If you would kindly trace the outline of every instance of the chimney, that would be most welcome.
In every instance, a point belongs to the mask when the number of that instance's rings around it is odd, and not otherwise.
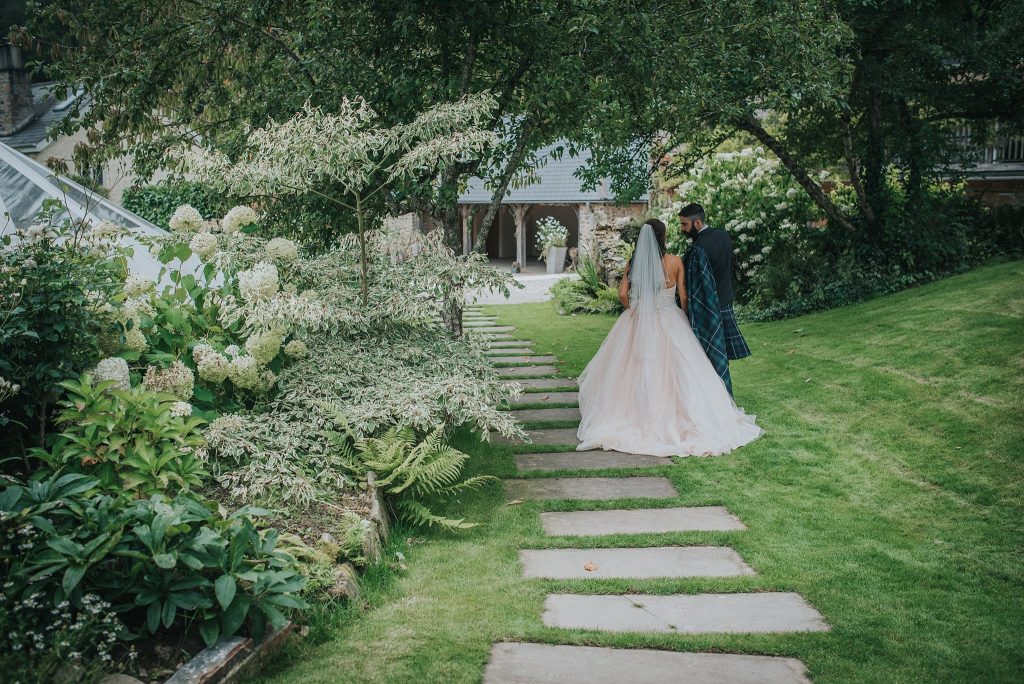
[[[0,135],[10,135],[21,129],[31,121],[34,115],[32,91],[29,74],[25,67],[23,55],[18,47],[3,42],[0,46]]]

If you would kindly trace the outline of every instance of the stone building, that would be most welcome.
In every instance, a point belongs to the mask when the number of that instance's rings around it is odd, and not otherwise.
[[[536,242],[536,224],[541,219],[552,216],[569,229],[568,247],[587,247],[592,239],[595,227],[621,217],[640,216],[648,210],[647,196],[625,205],[616,205],[607,180],[603,180],[594,190],[585,190],[575,173],[589,162],[590,152],[584,149],[575,158],[567,154],[558,155],[554,152],[567,144],[563,140],[538,150],[536,157],[542,162],[532,175],[532,183],[510,190],[503,199],[501,209],[490,227],[486,241],[486,252],[493,260],[516,261],[525,265],[540,258]],[[479,178],[472,178],[458,201],[463,224],[463,249],[467,254],[481,230],[481,224],[492,198],[492,193]]]

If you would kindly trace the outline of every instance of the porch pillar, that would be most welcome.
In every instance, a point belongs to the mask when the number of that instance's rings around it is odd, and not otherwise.
[[[519,263],[521,268],[525,269],[527,256],[526,231],[526,218],[529,208],[529,204],[512,204],[511,206],[515,222],[516,248],[516,259]]]
[[[469,255],[472,250],[472,221],[471,214],[472,210],[470,206],[463,204],[458,206],[461,221],[462,237],[462,252],[464,256]]]

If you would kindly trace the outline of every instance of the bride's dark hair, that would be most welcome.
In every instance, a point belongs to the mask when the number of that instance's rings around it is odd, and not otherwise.
[[[650,225],[659,248],[661,258],[667,253],[667,246],[666,242],[667,234],[667,229],[665,224],[658,219],[651,218],[645,221],[645,224]],[[630,270],[632,270],[633,256],[629,260]]]

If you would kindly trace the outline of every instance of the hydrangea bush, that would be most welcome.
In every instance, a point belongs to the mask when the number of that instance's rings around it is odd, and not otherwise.
[[[537,231],[536,236],[536,244],[541,256],[542,260],[546,260],[549,248],[554,247],[565,247],[569,232],[566,227],[553,217],[548,216],[537,221],[536,226]]]
[[[721,152],[699,161],[676,189],[679,199],[667,216],[671,218],[682,204],[697,202],[705,207],[709,225],[726,230],[732,236],[735,254],[737,294],[745,302],[778,296],[777,284],[763,279],[766,263],[809,259],[813,254],[812,238],[824,226],[820,210],[774,157],[767,155],[763,147],[747,148],[735,152]],[[678,223],[674,223],[675,230],[671,230],[670,250],[681,255],[689,245],[689,239],[678,231]],[[828,176],[828,171],[821,171],[821,180]]]

